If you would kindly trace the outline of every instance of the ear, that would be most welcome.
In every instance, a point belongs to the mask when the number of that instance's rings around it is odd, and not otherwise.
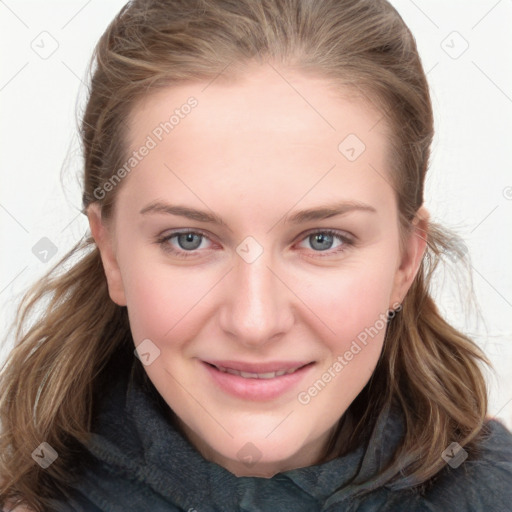
[[[126,306],[126,301],[121,274],[115,252],[114,237],[111,229],[106,226],[102,218],[100,206],[96,203],[91,203],[87,209],[87,215],[92,235],[100,252],[101,257],[108,284],[109,294],[113,302],[121,306]]]
[[[401,303],[415,278],[421,264],[427,245],[428,223],[430,215],[428,211],[422,205],[418,210],[416,215],[412,222],[411,230],[406,239],[404,245],[399,266],[396,272],[393,290],[391,297],[393,304]],[[389,308],[393,309],[392,304]]]

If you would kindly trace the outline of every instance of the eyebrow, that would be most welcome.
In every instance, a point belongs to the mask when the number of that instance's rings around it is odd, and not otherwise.
[[[299,211],[290,215],[284,215],[284,223],[298,224],[325,219],[335,216],[357,211],[373,213],[377,212],[375,208],[367,204],[355,201],[344,201]],[[152,203],[140,210],[140,214],[159,213],[185,217],[191,220],[222,225],[226,225],[222,218],[215,214],[205,211],[183,206],[164,203],[157,201]]]

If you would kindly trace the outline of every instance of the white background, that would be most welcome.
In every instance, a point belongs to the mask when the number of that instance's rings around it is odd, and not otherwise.
[[[455,294],[457,282],[445,271],[446,287],[436,293],[441,309],[452,323],[475,338],[493,362],[497,374],[489,376],[491,412],[512,428],[512,279],[510,268],[512,257],[512,146],[510,139],[512,132],[512,0],[392,0],[415,36],[430,85],[435,113],[436,133],[426,193],[426,204],[435,220],[456,229],[466,242],[471,256],[474,287],[481,313],[480,319]],[[15,313],[16,302],[26,288],[73,245],[87,229],[86,218],[80,214],[81,200],[79,177],[81,162],[77,136],[77,117],[83,108],[86,91],[86,68],[94,46],[108,24],[125,2],[121,0],[80,0],[42,1],[0,0],[0,43],[3,50],[0,68],[0,138],[1,144],[0,233],[0,320],[2,328],[0,360],[4,358],[12,343],[11,337],[4,339]],[[42,237],[50,238],[58,253],[46,263],[41,262],[31,250]]]

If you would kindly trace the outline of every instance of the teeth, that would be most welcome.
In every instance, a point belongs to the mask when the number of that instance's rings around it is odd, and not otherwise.
[[[299,367],[288,370],[281,370],[274,372],[261,373],[257,373],[245,372],[236,370],[229,368],[219,367],[215,367],[222,372],[240,376],[244,378],[261,379],[270,379],[284,375],[294,373]]]
[[[260,376],[256,373],[252,373],[239,371],[239,375],[245,378],[257,378]]]

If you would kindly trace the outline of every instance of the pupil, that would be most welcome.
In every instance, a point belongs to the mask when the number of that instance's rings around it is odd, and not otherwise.
[[[199,236],[193,233],[186,233],[179,236],[179,243],[182,248],[184,249],[193,250],[197,248],[199,239]],[[194,241],[194,238],[198,239]]]
[[[329,249],[331,244],[332,244],[332,237],[331,235],[321,234],[315,234],[317,235],[313,235],[314,239],[314,243],[315,243],[319,242],[320,246],[315,248],[320,250],[324,250]]]

